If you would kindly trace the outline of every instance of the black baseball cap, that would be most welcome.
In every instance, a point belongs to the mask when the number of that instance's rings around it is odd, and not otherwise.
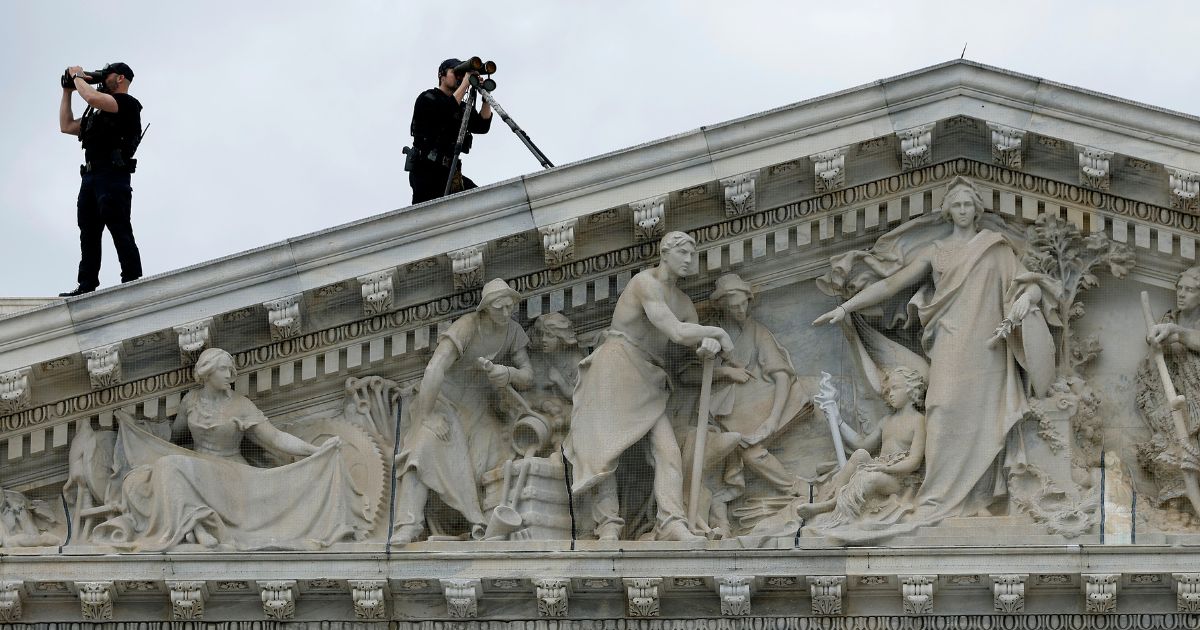
[[[450,58],[443,61],[439,66],[438,71],[439,75],[443,74],[448,70],[453,68],[461,64],[463,62],[461,60],[454,58]]]
[[[134,74],[131,68],[126,64],[122,62],[115,62],[107,64],[101,71],[101,75],[106,76],[110,73],[116,73],[123,76],[130,81],[134,79]]]

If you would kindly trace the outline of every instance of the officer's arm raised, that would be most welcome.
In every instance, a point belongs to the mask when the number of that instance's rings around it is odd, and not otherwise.
[[[65,134],[79,136],[81,129],[80,119],[74,119],[71,103],[71,90],[65,88],[60,106],[59,116],[60,126],[60,131]]]
[[[76,89],[80,95],[87,103],[90,106],[108,113],[116,113],[118,110],[118,102],[112,95],[99,92],[85,81],[76,77],[75,82]]]

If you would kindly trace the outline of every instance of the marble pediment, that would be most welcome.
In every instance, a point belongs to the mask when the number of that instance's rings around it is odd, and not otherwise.
[[[1105,528],[1098,514],[1113,501],[1111,480],[1126,475],[1119,492],[1157,492],[1156,469],[1136,461],[1152,429],[1139,421],[1140,368],[1147,354],[1140,293],[1144,291],[1156,317],[1167,311],[1182,270],[1195,265],[1200,226],[1200,119],[966,61],[956,61],[335,227],[134,283],[0,317],[0,485],[25,499],[37,531],[15,544],[0,542],[0,607],[28,620],[157,620],[158,604],[170,605],[173,619],[245,619],[322,619],[317,602],[341,602],[337,618],[368,620],[658,617],[751,618],[762,610],[788,617],[934,619],[943,614],[1002,615],[1051,612],[1069,627],[1086,627],[1087,614],[1145,611],[1166,627],[1183,627],[1200,593],[1190,551],[1166,561],[1152,547],[1200,542],[1200,519],[1178,495],[1155,505],[1157,522]],[[811,402],[826,372],[844,400],[863,385],[842,331],[808,324],[846,299],[816,286],[838,260],[875,246],[883,236],[934,220],[958,177],[971,182],[996,229],[1020,239],[1040,226],[1108,243],[1121,270],[1086,269],[1087,285],[1067,303],[1081,314],[1064,314],[1078,337],[1054,390],[1038,398],[1056,409],[1029,421],[1033,457],[1043,457],[1007,514],[960,517],[857,543],[833,536],[749,536],[749,529],[690,542],[578,535],[578,520],[537,522],[545,537],[453,541],[448,530],[397,538],[403,443],[406,404],[414,406],[441,337],[487,301],[489,279],[503,279],[514,292],[512,321],[532,337],[537,319],[553,312],[566,316],[583,355],[604,345],[618,298],[637,274],[661,264],[663,235],[679,231],[694,239],[695,272],[677,285],[704,317],[716,308],[714,285],[728,273],[754,288],[753,314],[784,349],[816,420],[803,436],[818,449],[833,449],[822,406]],[[313,444],[337,436],[355,498],[356,534],[307,548],[286,537],[315,539],[323,523],[295,523],[263,542],[248,530],[238,546],[205,547],[203,531],[161,548],[127,547],[111,527],[90,538],[115,503],[72,504],[73,450],[137,418],[152,430],[123,436],[118,449],[149,448],[154,428],[194,405],[196,366],[213,348],[226,351],[235,372],[231,389],[286,432]],[[320,480],[322,497],[338,496],[325,448],[294,481]],[[814,460],[804,465],[805,493],[815,505],[829,472]],[[494,471],[479,491],[505,495],[511,480]],[[554,503],[563,483],[534,488]],[[544,452],[551,480],[564,463]],[[919,334],[892,336],[918,350]],[[228,572],[247,553],[256,566]]]

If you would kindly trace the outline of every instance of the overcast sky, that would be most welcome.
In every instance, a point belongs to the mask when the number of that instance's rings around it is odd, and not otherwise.
[[[94,69],[112,61],[126,61],[137,74],[130,91],[144,104],[143,123],[150,123],[134,177],[133,223],[147,275],[161,273],[409,205],[410,193],[402,157],[415,94],[435,84],[437,64],[446,57],[480,56],[498,62],[496,98],[557,165],[955,59],[967,42],[967,59],[1193,114],[1200,113],[1196,39],[1200,2],[807,2],[698,1],[492,2],[343,1],[74,2],[0,0],[0,50],[8,86],[0,103],[0,271],[0,296],[49,296],[73,287],[79,254],[75,207],[82,153],[76,140],[57,130],[58,77],[69,64]],[[463,170],[481,186],[537,170],[540,164],[498,119],[489,135],[478,137]],[[106,232],[102,287],[119,282],[119,266]]]

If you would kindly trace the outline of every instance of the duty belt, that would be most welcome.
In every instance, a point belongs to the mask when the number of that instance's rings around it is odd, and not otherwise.
[[[137,159],[129,159],[125,165],[120,167],[109,162],[94,162],[88,161],[80,166],[80,175],[96,172],[113,172],[130,174],[135,172]]]
[[[416,155],[419,160],[432,162],[446,168],[450,166],[453,160],[453,155],[448,155],[444,156],[439,154],[439,150],[435,148],[428,151],[423,151],[418,149],[414,149]]]

